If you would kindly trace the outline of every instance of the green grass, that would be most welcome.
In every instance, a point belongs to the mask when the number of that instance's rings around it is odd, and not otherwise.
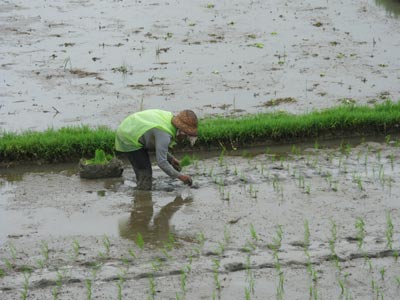
[[[295,116],[284,112],[255,114],[228,118],[219,117],[202,119],[199,123],[199,137],[196,147],[206,148],[215,147],[225,147],[229,149],[239,146],[280,141],[290,141],[319,138],[349,136],[354,135],[387,134],[396,130],[400,122],[400,102],[395,103],[388,101],[382,104],[378,104],[372,107],[367,106],[344,105],[337,107]],[[0,161],[5,162],[32,161],[59,162],[71,162],[76,161],[82,157],[93,157],[96,149],[102,149],[107,153],[113,153],[115,132],[109,128],[104,127],[92,128],[82,126],[80,127],[69,127],[58,129],[51,129],[41,132],[27,131],[19,134],[6,132],[0,133]]]

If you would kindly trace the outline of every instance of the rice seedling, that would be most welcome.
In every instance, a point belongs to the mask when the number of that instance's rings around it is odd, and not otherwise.
[[[225,153],[226,149],[224,146],[218,158],[219,166],[222,167],[224,163]]]
[[[180,161],[180,165],[182,168],[190,165],[193,163],[192,158],[189,157],[191,156],[185,155]]]
[[[393,256],[395,260],[395,262],[398,262],[399,255],[399,251],[398,250],[394,250],[393,252]]]
[[[75,260],[78,258],[80,249],[81,247],[78,240],[76,239],[74,239],[72,243],[72,259]]]
[[[21,298],[22,300],[26,300],[28,298],[29,288],[29,281],[31,276],[31,272],[24,272],[23,275],[24,279],[23,284],[23,289],[21,293]]]
[[[151,265],[154,272],[156,272],[160,271],[162,266],[163,266],[163,263],[161,259],[159,258],[155,258],[152,262],[151,260]]]
[[[53,300],[57,300],[58,299],[59,291],[58,287],[54,287],[52,290],[52,292]]]
[[[332,220],[331,221],[331,228],[330,233],[331,231],[331,236],[329,240],[329,246],[331,254],[331,258],[334,260],[337,267],[340,272],[340,267],[338,257],[336,251],[337,232],[337,227],[336,223]]]
[[[252,198],[257,199],[257,196],[258,190],[254,188],[253,184],[251,184],[249,185],[249,189],[248,191],[251,199]]]
[[[383,267],[379,270],[379,272],[381,276],[381,280],[384,281],[385,279],[386,269],[387,268]]]
[[[122,300],[122,296],[123,284],[125,283],[125,279],[127,272],[126,270],[120,270],[120,272],[118,274],[118,281],[116,282],[117,288],[117,298],[118,300]]]
[[[214,285],[215,289],[219,292],[221,289],[221,283],[219,277],[219,275],[220,261],[216,259],[212,259],[213,263],[213,273]]]
[[[98,253],[101,258],[104,259],[108,258],[110,255],[110,248],[111,244],[109,239],[107,235],[104,235],[102,241],[104,248],[105,252],[99,251],[99,253]]]
[[[308,220],[305,220],[304,223],[304,236],[303,241],[305,252],[307,252],[309,248],[310,244],[310,231],[309,224]]]
[[[9,270],[9,271],[13,269],[13,264],[9,259],[5,258],[4,261],[5,267],[6,265],[7,270]]]
[[[9,242],[8,244],[9,252],[11,256],[11,258],[15,261],[17,258],[17,250],[15,246],[12,242]]]
[[[309,195],[311,194],[311,188],[310,184],[307,184],[305,188],[305,193]]]
[[[216,252],[218,255],[218,256],[222,257],[225,251],[225,249],[226,245],[224,243],[220,242],[218,242],[218,250],[217,248]]]
[[[255,243],[256,242],[259,240],[259,237],[253,224],[250,224],[250,230],[251,236]]]
[[[248,287],[245,287],[245,300],[250,300],[251,298],[251,293]]]
[[[396,284],[397,282],[397,288],[399,288],[400,286],[400,276],[396,276],[394,280],[395,282]]]
[[[394,162],[395,158],[393,153],[392,152],[389,156],[389,158],[392,172],[394,169]]]
[[[386,231],[385,233],[387,242],[387,246],[391,251],[393,248],[393,241],[394,227],[391,216],[390,212],[388,210],[386,219],[387,221]]]
[[[357,183],[358,188],[361,192],[362,191],[364,190],[361,178],[360,176],[357,176],[355,179]]]
[[[187,279],[188,269],[186,268],[182,268],[181,271],[180,280],[181,290],[183,297],[186,295],[187,289]]]
[[[364,220],[360,217],[357,217],[355,224],[355,227],[357,231],[356,236],[358,248],[361,249],[364,243],[364,240],[366,235],[365,224]]]
[[[156,291],[156,282],[153,274],[149,274],[148,278],[149,282],[149,294],[148,299],[155,299]]]
[[[49,258],[49,250],[48,245],[46,241],[42,241],[40,247],[42,256],[43,256],[45,262],[48,262]]]
[[[140,232],[138,233],[137,234],[135,242],[136,244],[139,248],[139,249],[143,250],[145,245],[145,243],[143,237]]]

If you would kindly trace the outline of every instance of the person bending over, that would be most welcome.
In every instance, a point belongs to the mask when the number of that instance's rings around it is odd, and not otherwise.
[[[159,167],[172,178],[177,178],[187,185],[192,186],[192,180],[190,176],[181,173],[180,161],[167,151],[177,143],[186,140],[193,146],[197,138],[198,132],[198,120],[196,114],[190,110],[184,110],[175,115],[171,112],[157,109],[150,109],[134,113],[124,119],[117,129],[115,141],[115,148],[118,153],[124,153],[130,162],[136,175],[137,183],[137,189],[142,190],[152,190],[152,167],[148,151],[155,150],[156,159]]]

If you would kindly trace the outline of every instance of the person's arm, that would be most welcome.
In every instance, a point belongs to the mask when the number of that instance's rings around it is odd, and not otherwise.
[[[169,146],[171,140],[171,136],[165,132],[157,129],[154,132],[156,158],[158,166],[168,175],[173,178],[178,178],[186,184],[190,185],[192,184],[192,180],[190,176],[182,174],[178,171],[169,163],[168,158],[169,156],[179,164],[179,162],[168,152]]]
[[[167,154],[167,158],[168,162],[172,165],[173,168],[179,172],[181,172],[182,168],[180,165],[180,161],[173,156],[169,151]]]
[[[176,171],[169,162],[168,158],[168,154],[169,144],[171,140],[171,139],[170,135],[160,130],[153,130],[154,132],[155,151],[157,164],[166,174],[173,178],[178,178],[180,174],[180,172]]]

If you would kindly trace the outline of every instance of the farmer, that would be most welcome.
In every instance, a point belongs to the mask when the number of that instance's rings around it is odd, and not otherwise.
[[[187,185],[192,186],[192,180],[190,176],[181,173],[180,161],[170,154],[168,149],[178,142],[188,140],[193,146],[197,138],[198,119],[194,112],[190,110],[183,110],[174,116],[171,112],[155,109],[151,109],[134,113],[127,117],[119,126],[116,133],[115,146],[117,152],[123,152],[131,163],[137,179],[137,189],[142,190],[151,190],[152,186],[152,167],[148,151],[155,150],[157,164],[168,175],[173,178],[177,178]]]

